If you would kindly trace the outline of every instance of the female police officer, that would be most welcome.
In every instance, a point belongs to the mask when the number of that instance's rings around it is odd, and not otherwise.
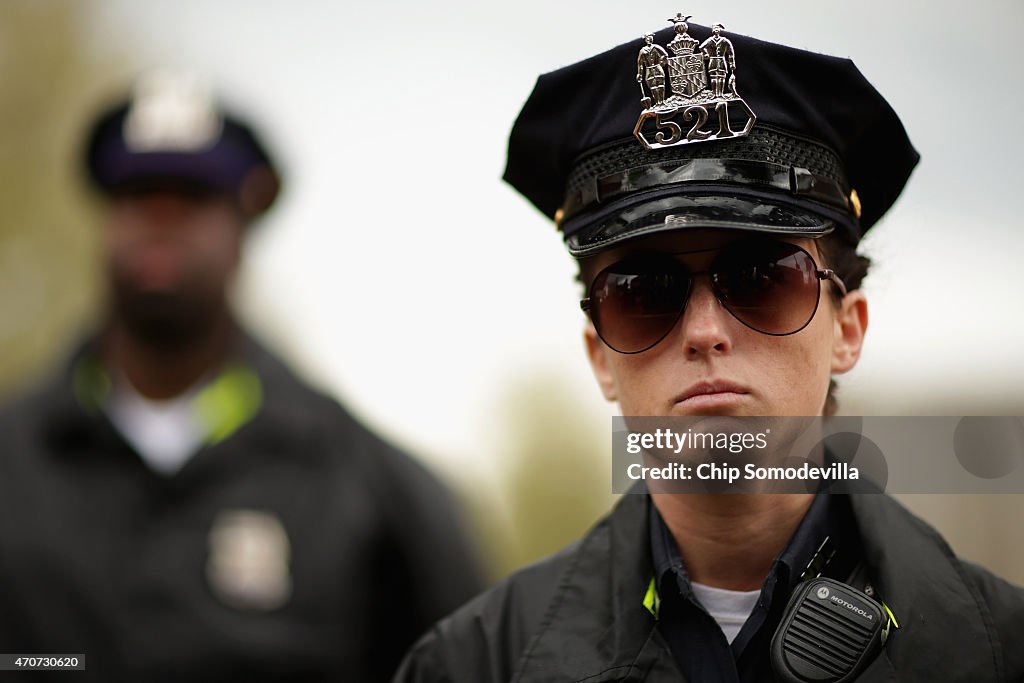
[[[512,130],[505,179],[555,221],[580,264],[588,316],[587,350],[602,393],[627,415],[820,415],[832,412],[831,378],[856,364],[867,325],[867,304],[858,288],[868,262],[856,255],[856,244],[894,202],[919,159],[895,113],[851,62],[731,35],[725,89],[712,87],[706,54],[694,48],[711,34],[679,17],[653,40],[675,53],[664,60],[669,92],[653,94],[638,51],[653,43],[650,36],[541,77]],[[577,544],[513,576],[437,625],[408,655],[397,681],[519,681],[1020,680],[1024,675],[1024,654],[1010,639],[1024,632],[1024,593],[992,575],[957,559],[937,534],[884,495],[792,494],[739,496],[646,494],[625,496],[612,513]],[[887,640],[859,641],[851,623],[812,625],[779,656],[772,645],[807,591],[800,578],[813,565],[838,582],[817,589],[821,600],[839,588],[842,608],[858,610],[872,594],[901,622]]]

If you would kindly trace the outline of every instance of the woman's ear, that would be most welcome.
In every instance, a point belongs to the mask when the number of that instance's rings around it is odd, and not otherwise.
[[[835,315],[832,361],[832,374],[841,374],[851,370],[856,364],[859,359],[868,323],[868,308],[866,298],[860,290],[854,290],[844,296]]]

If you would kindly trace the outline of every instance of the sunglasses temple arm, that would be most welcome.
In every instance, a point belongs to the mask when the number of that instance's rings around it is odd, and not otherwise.
[[[590,302],[591,300],[588,296],[587,298],[581,299],[579,303],[580,303],[580,307],[582,311],[589,313],[590,307]]]
[[[817,270],[817,275],[820,280],[830,280],[835,283],[843,296],[847,295],[848,291],[842,279],[831,269]]]

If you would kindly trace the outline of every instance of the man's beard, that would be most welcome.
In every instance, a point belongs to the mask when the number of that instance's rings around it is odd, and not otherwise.
[[[169,351],[187,347],[211,332],[226,311],[224,296],[220,293],[191,290],[187,288],[171,291],[143,291],[115,277],[112,283],[112,311],[114,319],[123,325],[127,331],[139,341],[152,348]]]

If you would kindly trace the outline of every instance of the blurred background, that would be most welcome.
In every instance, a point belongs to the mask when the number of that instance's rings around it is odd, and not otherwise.
[[[213,82],[227,103],[257,123],[284,165],[285,194],[252,236],[236,299],[245,319],[313,383],[340,398],[370,425],[419,457],[462,493],[497,577],[576,538],[610,506],[610,407],[602,401],[584,358],[575,269],[550,222],[500,181],[508,132],[537,75],[640,36],[682,8],[702,25],[721,20],[727,30],[853,59],[899,112],[923,159],[901,200],[863,244],[876,264],[867,282],[872,321],[862,363],[840,381],[841,411],[854,414],[1024,414],[1023,225],[1015,199],[1024,142],[1019,126],[1024,88],[1014,74],[1024,61],[1019,33],[1024,6],[1015,0],[985,0],[969,5],[930,1],[828,3],[809,0],[663,3],[522,0],[513,6],[458,0],[365,3],[166,0],[5,0],[0,13],[0,399],[45,374],[87,330],[102,302],[93,209],[79,166],[81,139],[90,118],[142,71],[159,65],[191,69]],[[902,496],[904,502],[937,526],[958,552],[1024,584],[1024,496]]]

